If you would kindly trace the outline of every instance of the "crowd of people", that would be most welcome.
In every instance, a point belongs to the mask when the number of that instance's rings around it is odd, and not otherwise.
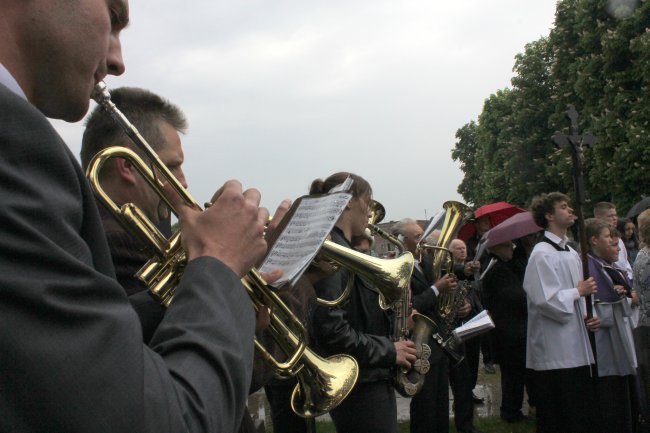
[[[115,220],[115,214],[98,205],[84,173],[98,151],[117,145],[142,153],[100,105],[89,115],[83,138],[80,165],[46,118],[77,121],[85,116],[96,84],[106,76],[125,73],[119,35],[129,22],[128,0],[30,1],[8,0],[2,3],[0,62],[0,198],[0,277],[4,295],[0,304],[0,372],[0,431],[49,432],[250,432],[258,428],[246,410],[248,393],[264,387],[270,404],[274,432],[314,432],[316,427],[308,412],[328,409],[338,433],[398,433],[394,380],[397,370],[415,375],[419,389],[410,402],[411,432],[449,432],[449,386],[454,394],[454,423],[458,432],[478,432],[473,419],[481,341],[473,338],[452,347],[440,344],[439,334],[428,334],[425,343],[395,337],[396,312],[380,306],[381,293],[370,279],[319,257],[295,284],[280,293],[282,300],[305,326],[310,351],[324,359],[344,353],[358,364],[358,379],[330,406],[315,400],[327,397],[326,376],[311,378],[306,365],[281,381],[254,351],[261,341],[276,355],[290,357],[287,347],[274,343],[271,332],[298,335],[279,324],[273,308],[252,304],[242,281],[267,252],[267,242],[291,207],[291,200],[280,202],[271,222],[256,189],[244,190],[237,180],[226,181],[202,212],[166,190],[166,199],[153,192],[130,159],[112,158],[98,175],[105,191],[119,207],[133,202],[161,235],[171,236],[169,205],[178,213],[184,253],[172,303],[162,306],[135,275],[150,258],[151,247],[159,238],[141,238]],[[589,278],[583,278],[582,260],[568,234],[576,221],[567,196],[551,192],[535,198],[529,209],[540,232],[488,246],[488,254],[479,261],[476,252],[484,234],[492,228],[488,219],[476,219],[476,235],[466,242],[455,238],[447,245],[456,266],[439,268],[436,257],[444,252],[422,246],[423,229],[414,219],[401,219],[390,231],[403,253],[414,255],[413,271],[402,301],[410,299],[409,309],[449,331],[487,308],[496,327],[483,342],[501,372],[501,419],[512,424],[530,419],[521,411],[525,388],[540,432],[643,432],[648,418],[650,321],[650,211],[643,211],[635,221],[619,220],[611,203],[598,203],[586,225]],[[188,125],[181,109],[155,93],[135,87],[113,90],[111,99],[142,134],[184,189],[182,136]],[[330,234],[330,243],[370,254],[373,240],[366,232],[372,208],[372,187],[362,176],[341,172],[313,180],[308,194],[325,194],[352,178],[351,197]],[[334,308],[315,301],[338,299],[350,288],[347,302]],[[267,283],[274,283],[280,272],[262,274]],[[586,298],[594,299],[593,315],[587,315]]]

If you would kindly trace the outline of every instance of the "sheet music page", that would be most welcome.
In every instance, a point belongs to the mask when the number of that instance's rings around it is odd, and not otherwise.
[[[495,327],[495,326],[489,314],[486,310],[483,310],[469,321],[455,329],[454,331],[462,341],[475,337],[484,333]]]
[[[440,229],[439,225],[443,219],[446,213],[445,209],[439,211],[430,219],[429,223],[421,236],[421,239],[425,239],[432,233],[437,229]]]
[[[293,215],[273,246],[259,269],[262,272],[269,272],[276,269],[283,269],[283,277],[271,285],[277,288],[289,282],[293,284],[303,273],[316,255],[352,197],[351,193],[343,192],[337,192],[317,197],[306,196],[301,199]]]

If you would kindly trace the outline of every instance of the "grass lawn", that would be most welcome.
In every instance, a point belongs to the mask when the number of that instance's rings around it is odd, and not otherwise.
[[[535,433],[535,427],[534,423],[525,423],[509,424],[504,422],[499,418],[475,418],[475,427],[477,428],[485,433]],[[316,429],[317,433],[335,433],[336,431],[332,423],[319,423],[316,424]],[[409,433],[409,422],[405,422],[400,424],[400,433]],[[456,429],[453,425],[453,420],[450,420],[450,433],[456,433]],[[270,429],[266,432],[273,432]]]

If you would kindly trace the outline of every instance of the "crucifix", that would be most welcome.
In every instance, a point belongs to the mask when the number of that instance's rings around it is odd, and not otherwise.
[[[585,231],[583,208],[585,200],[583,157],[583,148],[592,146],[596,142],[596,138],[591,133],[587,133],[580,135],[578,127],[578,113],[573,105],[568,105],[565,114],[570,121],[570,136],[557,131],[553,134],[552,139],[558,149],[570,145],[572,155],[573,169],[573,180],[576,203],[574,209],[577,219],[577,230],[581,253],[583,276],[585,280],[589,278],[589,274],[587,250],[587,241]],[[587,315],[588,319],[593,317],[593,309],[592,294],[585,297]],[[589,332],[589,336],[594,356],[596,356],[595,339],[593,332]]]

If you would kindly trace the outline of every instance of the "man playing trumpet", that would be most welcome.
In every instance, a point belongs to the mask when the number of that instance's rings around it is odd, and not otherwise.
[[[214,205],[202,213],[170,197],[178,212],[188,261],[175,297],[147,347],[143,343],[138,320],[121,286],[117,283],[94,197],[79,165],[45,117],[76,121],[86,114],[94,85],[108,74],[121,75],[125,68],[121,55],[120,32],[129,23],[127,0],[31,1],[8,0],[2,2],[0,58],[0,198],[0,285],[4,293],[0,305],[0,328],[12,331],[0,333],[0,344],[4,349],[0,358],[0,431],[88,431],[119,432],[234,431],[240,421],[247,397],[252,368],[254,313],[239,279],[262,257],[268,247],[262,235],[269,212],[259,207],[260,193],[253,189],[243,191],[238,181],[227,181],[212,198]]]

